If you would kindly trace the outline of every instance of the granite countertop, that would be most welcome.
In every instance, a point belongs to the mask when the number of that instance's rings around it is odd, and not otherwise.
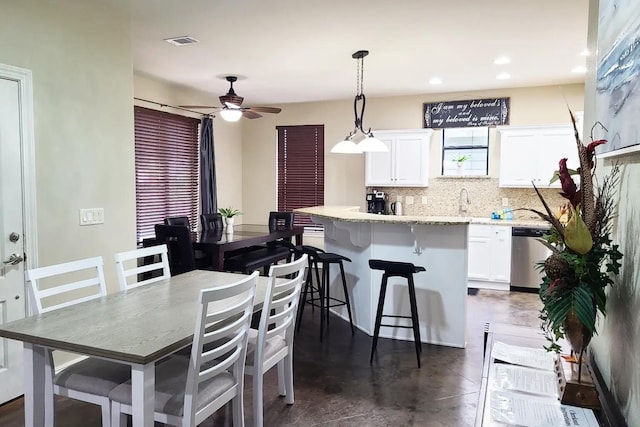
[[[550,228],[550,224],[544,220],[538,219],[524,219],[502,220],[497,220],[488,218],[484,218],[472,217],[470,223],[475,224],[500,225],[516,227],[531,227],[542,228],[546,229]]]
[[[421,216],[401,215],[403,216],[373,214],[360,212],[360,206],[317,206],[313,207],[296,209],[295,212],[313,215],[318,217],[339,220],[347,222],[361,222],[378,223],[401,224],[420,224],[443,225],[476,224],[483,224],[526,227],[527,226],[534,227],[549,228],[549,224],[545,221],[533,219],[495,220],[487,218],[483,218],[452,216]]]
[[[451,225],[468,224],[472,221],[470,217],[443,216],[413,216],[405,215],[401,216],[372,214],[359,211],[360,206],[317,206],[315,207],[296,209],[295,212],[308,214],[319,217],[344,221],[346,222],[369,223],[405,224],[446,225]]]

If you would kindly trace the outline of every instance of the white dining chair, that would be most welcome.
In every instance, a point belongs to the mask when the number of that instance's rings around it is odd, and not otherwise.
[[[130,366],[93,358],[86,358],[68,366],[54,374],[52,351],[49,351],[45,361],[45,414],[48,425],[54,425],[55,415],[54,394],[56,394],[99,405],[102,411],[102,423],[104,427],[110,426],[110,403],[108,395],[113,388],[130,378]],[[35,315],[65,308],[78,303],[106,296],[106,287],[104,277],[102,256],[77,261],[26,270],[26,275],[30,288]]]
[[[115,254],[116,267],[119,285],[121,291],[164,280],[171,277],[168,259],[168,250],[166,244],[153,246],[119,253]],[[145,265],[139,265],[139,260],[146,260],[152,261]],[[141,275],[150,277],[140,280]]]
[[[258,329],[251,329],[249,335],[246,374],[253,376],[253,408],[254,426],[263,427],[263,378],[265,373],[277,364],[278,370],[278,382],[279,394],[286,397],[285,402],[289,404],[294,404],[293,375],[293,342],[298,303],[308,256],[304,254],[300,258],[289,263],[271,266],[269,273],[270,280],[266,293]]]
[[[243,392],[244,368],[247,349],[247,343],[258,272],[251,274],[229,285],[202,290],[198,304],[198,312],[192,348],[190,357],[173,356],[157,364],[155,370],[155,421],[175,426],[194,427],[211,415],[228,402],[232,401],[233,427],[244,426]],[[131,380],[115,388],[109,395],[112,402],[112,426],[119,427],[125,422],[123,414],[132,414],[132,389]]]

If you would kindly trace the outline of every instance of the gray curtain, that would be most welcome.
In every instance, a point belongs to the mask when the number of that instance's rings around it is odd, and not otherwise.
[[[217,194],[215,164],[215,158],[213,134],[213,121],[211,116],[202,117],[201,126],[200,153],[200,178],[201,212],[205,214],[217,212]]]

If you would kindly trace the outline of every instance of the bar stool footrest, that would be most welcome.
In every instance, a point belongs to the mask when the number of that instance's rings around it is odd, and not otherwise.
[[[399,325],[384,324],[380,324],[380,327],[387,327],[400,328],[413,329],[413,326]]]

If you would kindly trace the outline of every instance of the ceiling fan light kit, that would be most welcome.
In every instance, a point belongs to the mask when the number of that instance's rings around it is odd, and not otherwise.
[[[241,110],[240,109],[226,108],[228,109],[223,109],[219,112],[223,120],[230,122],[235,122],[239,121],[243,114]]]
[[[344,140],[339,142],[330,150],[332,153],[353,154],[368,152],[388,152],[389,148],[381,141],[374,137],[370,127],[368,131],[363,130],[363,119],[366,103],[366,98],[363,92],[363,59],[367,56],[369,52],[365,50],[361,50],[354,53],[351,57],[357,60],[357,93],[354,99],[354,128]],[[353,139],[359,134],[365,137],[357,145]]]

